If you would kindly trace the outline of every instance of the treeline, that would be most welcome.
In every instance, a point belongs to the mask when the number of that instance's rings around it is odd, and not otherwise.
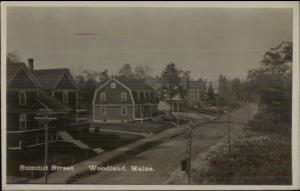
[[[279,130],[284,130],[290,129],[291,125],[292,117],[292,65],[293,49],[292,42],[284,41],[277,46],[271,49],[265,53],[261,62],[260,68],[253,69],[248,72],[248,87],[250,94],[258,99],[259,107],[258,113],[255,117],[251,122],[252,126],[256,127],[258,129],[271,130],[272,132],[275,128]]]

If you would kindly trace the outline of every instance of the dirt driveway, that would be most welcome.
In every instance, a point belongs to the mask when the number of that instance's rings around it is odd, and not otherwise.
[[[168,180],[177,173],[182,173],[178,169],[180,168],[181,160],[186,156],[187,144],[186,138],[182,135],[156,146],[129,159],[115,166],[125,166],[126,171],[102,171],[90,176],[81,178],[75,183],[86,184],[123,184],[127,185],[136,184],[144,184],[148,185],[159,184],[169,184]],[[192,160],[195,160],[201,153],[206,152],[212,147],[219,143],[218,142],[227,137],[227,116],[224,116],[213,122],[196,127],[193,134],[192,155]],[[230,114],[232,132],[233,136],[241,129],[244,128],[244,124],[247,120],[247,106],[243,106]],[[131,171],[132,166],[153,168],[153,171]],[[250,104],[250,118],[256,110],[256,106]],[[176,184],[176,182],[171,182],[171,184]]]

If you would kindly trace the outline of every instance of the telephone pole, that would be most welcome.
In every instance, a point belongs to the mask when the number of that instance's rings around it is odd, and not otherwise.
[[[231,150],[231,146],[230,143],[231,145],[230,141],[231,137],[230,139],[230,125],[229,112],[229,108],[228,106],[227,117],[227,131],[228,137],[227,135],[228,139],[228,151],[230,154]]]
[[[188,149],[187,147],[188,155],[188,163],[187,168],[188,166],[187,170],[188,178],[188,184],[190,184],[191,180],[191,166],[192,150],[192,135],[193,131],[192,122],[191,120],[188,130]]]
[[[57,119],[53,117],[49,117],[49,113],[50,115],[52,112],[52,110],[48,109],[40,109],[38,115],[40,115],[41,116],[37,117],[34,118],[40,121],[40,123],[42,123],[45,130],[45,148],[44,161],[44,165],[47,169],[44,172],[45,184],[47,184],[48,178],[48,125],[51,120],[55,120]]]
[[[189,151],[188,166],[188,184],[190,184],[191,176],[191,164],[192,150],[192,129],[190,129],[189,136]]]

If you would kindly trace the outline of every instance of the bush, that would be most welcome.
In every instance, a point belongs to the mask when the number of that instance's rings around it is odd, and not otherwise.
[[[277,121],[274,116],[274,115],[266,111],[261,109],[253,118],[253,119],[249,121],[249,125],[252,129],[256,131],[269,133],[273,133],[290,137],[291,135],[291,124],[289,123],[285,123],[281,121]]]
[[[211,184],[291,184],[291,146],[289,141],[281,137],[277,137],[276,139],[263,136],[251,138],[242,142],[237,142],[232,145],[230,155],[228,152],[226,147],[221,148],[217,151],[211,153],[208,157],[208,168],[200,172],[196,172],[194,178],[195,182]]]

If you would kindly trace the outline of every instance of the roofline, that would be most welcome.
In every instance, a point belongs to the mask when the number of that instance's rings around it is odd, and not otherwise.
[[[61,68],[65,70],[60,77],[59,81],[58,79],[56,83],[52,88],[53,89],[55,89],[58,85],[59,83],[62,79],[64,75],[68,72],[68,74],[73,78],[70,80],[73,85],[76,89],[78,89],[80,88],[76,85],[78,84],[75,84],[73,77],[70,72],[68,68]]]
[[[122,86],[129,91],[132,101],[133,104],[135,104],[135,102],[132,95],[131,89],[125,85],[115,78],[112,78],[108,80],[103,84],[95,90],[94,95],[92,102],[93,106],[94,105],[96,98],[97,92],[107,85],[109,82],[114,81],[121,85]]]
[[[22,69],[24,70],[27,75],[34,84],[36,86],[39,88],[41,88],[41,85],[40,84],[34,75],[35,74],[31,74],[29,73],[27,68],[26,67],[24,63],[21,63],[21,67],[17,70],[18,71],[14,73],[16,74],[12,75],[12,76],[7,82],[8,85],[16,76],[20,71]]]
[[[129,91],[132,101],[133,104],[135,104],[135,102],[133,98],[131,89],[127,86],[115,78],[112,80],[114,80],[120,84]]]

